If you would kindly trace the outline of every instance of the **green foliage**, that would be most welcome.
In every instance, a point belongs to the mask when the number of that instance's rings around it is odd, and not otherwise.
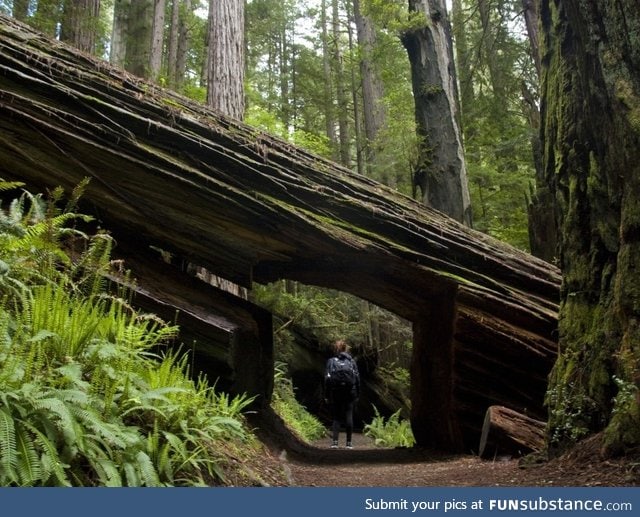
[[[371,423],[364,425],[364,434],[369,437],[374,439],[376,445],[384,447],[411,447],[416,443],[412,433],[409,421],[405,420],[400,417],[400,410],[396,411],[387,419],[380,415],[378,409],[374,406],[375,415]]]
[[[309,442],[322,438],[325,434],[326,430],[324,426],[317,418],[312,415],[296,400],[293,385],[286,372],[286,364],[280,362],[275,365],[274,388],[272,403],[272,407],[280,416],[291,430],[303,440]]]
[[[0,214],[0,256],[4,257],[0,287],[0,486],[130,486],[201,485],[219,482],[222,474],[214,444],[224,441],[244,442],[249,439],[241,413],[252,400],[215,392],[202,378],[196,382],[189,376],[187,356],[174,351],[158,352],[176,337],[177,327],[133,309],[124,298],[107,293],[105,281],[99,281],[110,266],[110,241],[103,234],[86,239],[85,249],[75,261],[62,248],[63,240],[72,237],[76,248],[81,233],[67,225],[83,217],[56,208],[62,192],[55,192],[53,200],[45,203],[40,196],[22,195]]]

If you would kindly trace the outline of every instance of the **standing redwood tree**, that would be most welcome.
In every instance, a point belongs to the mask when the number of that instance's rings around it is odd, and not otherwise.
[[[244,0],[209,0],[209,54],[207,74],[207,102],[210,106],[231,117],[242,120],[244,116],[244,74],[245,70],[244,61]]]
[[[542,0],[541,5],[543,84],[543,102],[542,106],[545,174],[556,200],[558,212],[560,261],[563,273],[559,327],[559,355],[551,376],[548,395],[550,444],[560,450],[591,433],[604,431],[604,453],[621,452],[640,445],[640,13],[636,0],[592,0]]]
[[[424,24],[420,27],[409,30],[404,34],[402,40],[407,52],[411,66],[412,82],[415,104],[417,131],[421,141],[420,157],[413,183],[421,189],[424,203],[470,226],[471,222],[471,207],[458,111],[458,96],[450,27],[444,0],[409,0],[409,11],[424,16]]]
[[[96,43],[98,32],[100,8],[100,0],[67,0],[64,2],[63,19],[61,33],[61,40],[69,43],[82,51],[90,53],[94,53],[96,49]]]

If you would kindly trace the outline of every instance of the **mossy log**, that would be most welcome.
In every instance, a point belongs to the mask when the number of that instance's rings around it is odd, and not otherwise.
[[[555,267],[467,227],[383,185],[156,86],[41,35],[9,18],[0,17],[0,177],[25,181],[31,189],[76,186],[85,176],[91,179],[85,193],[83,210],[94,213],[119,241],[128,240],[142,251],[154,245],[242,286],[286,278],[349,292],[398,314],[414,323],[412,378],[412,425],[418,444],[453,450],[476,448],[485,407],[498,404],[542,415],[545,380],[555,358],[560,274]],[[187,312],[189,300],[181,300]]]

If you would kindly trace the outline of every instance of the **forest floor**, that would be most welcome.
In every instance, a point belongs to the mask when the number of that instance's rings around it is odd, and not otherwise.
[[[377,447],[365,436],[358,434],[354,436],[354,448],[350,450],[345,448],[329,449],[329,439],[310,445],[297,446],[294,453],[270,448],[257,473],[264,484],[282,486],[331,487],[413,487],[417,486],[462,487],[476,486],[485,487],[531,486],[580,487],[603,486],[640,486],[640,454],[616,458],[602,458],[599,453],[601,440],[599,436],[595,436],[581,443],[569,453],[549,461],[534,460],[530,457],[524,459],[498,458],[488,461],[472,455],[451,455],[415,448],[386,449]]]

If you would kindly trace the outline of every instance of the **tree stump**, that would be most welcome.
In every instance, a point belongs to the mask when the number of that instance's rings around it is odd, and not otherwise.
[[[543,449],[545,444],[545,422],[534,419],[503,406],[490,406],[486,412],[479,445],[479,456],[484,459],[490,459],[500,455],[521,456],[531,452],[537,452]]]

